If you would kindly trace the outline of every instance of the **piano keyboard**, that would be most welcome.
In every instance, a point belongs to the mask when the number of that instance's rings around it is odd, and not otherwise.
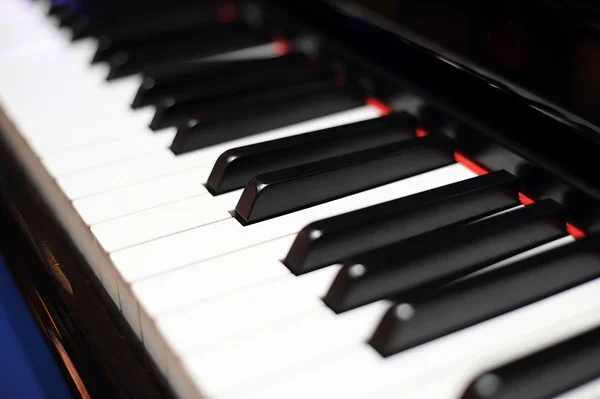
[[[210,6],[186,5],[178,23],[160,17],[161,6],[152,5],[146,13],[164,23],[139,29],[136,35],[70,40],[71,31],[55,25],[70,20],[64,4],[54,2],[52,19],[48,1],[2,0],[0,91],[2,131],[100,281],[175,392],[180,398],[448,398],[597,397],[598,366],[583,376],[575,371],[587,364],[578,348],[592,347],[595,330],[573,340],[578,347],[554,345],[600,325],[600,306],[595,299],[600,285],[600,260],[595,252],[597,237],[570,236],[562,207],[552,200],[523,201],[517,178],[504,170],[483,174],[459,156],[451,138],[425,133],[411,114],[387,108],[360,88],[282,39],[255,40],[238,20],[230,3],[218,10],[219,24],[212,20]],[[559,372],[560,364],[546,364],[543,350],[575,358],[573,368],[550,386],[537,386],[523,369],[532,364],[541,376]],[[85,20],[74,18],[69,23],[75,35],[86,31]],[[187,12],[207,23],[191,30]]]

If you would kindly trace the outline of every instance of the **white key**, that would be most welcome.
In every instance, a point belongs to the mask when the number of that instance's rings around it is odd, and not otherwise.
[[[134,286],[135,295],[140,298],[144,311],[149,317],[154,318],[168,314],[212,297],[218,296],[251,285],[271,280],[278,277],[288,276],[290,271],[272,256],[273,251],[281,247],[290,247],[296,237],[291,235],[259,245],[217,257],[152,278],[138,282]],[[155,295],[160,292],[162,297]]]
[[[269,243],[239,251],[178,270],[165,275],[166,279],[157,282],[165,284],[161,294],[162,302],[155,296],[160,287],[155,279],[140,282],[134,287],[135,295],[146,299],[141,301],[143,307],[138,310],[137,298],[121,296],[123,313],[135,328],[142,337],[147,348],[165,371],[167,367],[167,345],[157,327],[157,320],[161,317],[167,317],[175,312],[181,314],[193,311],[204,303],[210,304],[222,298],[228,303],[227,297],[236,293],[266,281],[278,282],[282,278],[291,276],[288,270],[279,262],[263,254],[268,251],[270,246],[277,245],[279,241],[284,241],[284,245],[290,246],[295,237],[285,237]]]
[[[366,344],[358,345],[355,351],[340,351],[332,353],[327,353],[311,362],[307,362],[297,367],[284,370],[273,374],[267,384],[263,381],[255,387],[242,390],[233,390],[227,394],[219,395],[216,399],[249,399],[253,398],[270,399],[281,398],[282,392],[287,392],[284,397],[297,399],[311,397],[351,398],[355,399],[375,396],[361,396],[365,390],[364,386],[369,386],[373,390],[375,372],[380,370],[383,360],[378,353]],[[182,397],[191,398],[201,398],[202,386],[198,387],[202,383],[194,381],[196,376],[184,373],[181,377],[173,376],[171,382]],[[414,374],[414,368],[408,368],[396,377],[406,380],[403,376]],[[402,393],[402,399],[405,391],[411,391],[412,383],[406,383],[396,394]],[[353,387],[359,384],[362,388],[358,392],[346,388],[346,382]],[[303,396],[308,393],[315,396]]]
[[[333,201],[259,223],[244,227],[235,219],[224,221],[185,232],[113,253],[111,257],[124,280],[130,283],[229,252],[261,243],[280,237],[296,233],[305,225],[313,221],[430,189],[472,177],[474,174],[458,163],[446,167]],[[281,257],[282,248],[277,255]]]
[[[232,218],[231,213],[226,209],[233,209],[238,201],[239,192],[231,192],[217,197],[210,195],[200,195],[195,197],[174,202],[154,208],[148,209],[92,226],[92,230],[105,250],[110,253],[136,245],[170,235]]]
[[[596,379],[585,384],[577,388],[573,389],[558,396],[554,399],[596,399],[600,397],[600,379]]]
[[[142,183],[105,193],[74,201],[74,206],[84,221],[91,226],[106,221],[180,200],[203,194],[209,194],[205,187],[199,181],[195,170],[189,170],[148,182]]]
[[[77,199],[93,194],[149,180],[192,167],[199,167],[201,185],[205,183],[214,163],[222,152],[234,147],[298,134],[320,129],[377,117],[378,113],[373,107],[360,107],[354,110],[341,112],[328,116],[236,140],[216,145],[200,150],[176,156],[167,148],[159,148],[142,158],[116,163],[59,179],[59,183],[70,199]],[[127,169],[127,173],[115,179],[115,170]]]
[[[171,171],[194,164],[197,159],[211,159],[206,156],[217,156],[213,147],[203,150],[177,157],[168,150],[163,153],[165,162],[161,162],[150,155],[131,161],[102,168],[100,173],[94,170],[79,174],[70,175],[58,181],[61,187],[70,193],[71,198],[76,198],[95,191],[102,191],[111,186],[129,184],[133,180],[138,180],[148,177],[148,170],[154,171],[161,168],[172,168]],[[149,196],[146,200],[140,199],[138,203],[144,204],[149,203],[153,205],[135,206],[132,202],[133,192],[131,187],[126,187],[122,189],[76,200],[75,204],[85,221],[89,224],[94,224],[141,210],[190,197],[188,189],[176,186],[171,183],[168,187],[164,185],[169,176],[163,178],[146,182],[143,186],[143,195],[137,197]],[[206,181],[212,168],[212,164],[201,166],[177,175],[185,174],[187,180],[195,184]],[[233,209],[242,191],[216,197],[217,201],[222,202],[225,210]],[[373,114],[371,108],[362,108],[352,114],[352,118],[363,118]],[[334,117],[320,118],[320,125],[342,122],[341,115]],[[111,203],[110,208],[106,209],[99,208],[101,202]],[[131,165],[137,166],[144,164],[145,168],[132,167],[140,174],[132,173]],[[152,192],[162,192],[162,196],[153,197]],[[128,169],[128,174],[119,173],[121,169]],[[316,122],[310,122],[302,126],[314,126]],[[157,201],[161,198],[168,198],[168,201]],[[290,128],[289,132],[295,132],[297,128]],[[102,152],[97,152],[94,157],[99,157]],[[95,186],[103,187],[95,190]],[[351,115],[345,111],[344,115]],[[108,169],[112,173],[105,173]]]
[[[9,35],[13,37],[18,36],[29,38],[26,43],[14,44],[3,46],[0,52],[0,59],[4,62],[17,60],[35,62],[45,59],[49,56],[53,56],[56,54],[66,54],[68,47],[60,38],[45,33],[34,21],[25,17],[26,18],[18,18],[12,23],[20,23],[19,28],[29,28],[30,31],[23,33],[13,30],[8,27]]]
[[[69,199],[74,200],[91,196],[97,194],[170,175],[184,170],[193,168],[198,174],[197,184],[204,184],[213,165],[195,165],[192,158],[186,157],[178,157],[167,149],[158,149],[138,158],[115,163],[74,174],[58,179],[57,182]]]
[[[68,53],[73,59],[77,64],[81,65],[81,67],[87,69],[97,67],[90,65],[92,59],[98,47],[98,40],[95,38],[84,38],[74,42],[69,42],[69,49]],[[69,36],[71,36],[69,31],[65,29],[65,32],[69,32]]]
[[[237,290],[228,295],[220,295],[213,299],[206,300],[151,321],[145,310],[148,306],[142,309],[142,324],[144,343],[149,352],[155,357],[156,362],[162,366],[166,373],[174,359],[201,348],[207,348],[223,340],[252,334],[252,331],[302,312],[323,307],[320,297],[325,293],[340,267],[336,266],[322,269],[301,277],[296,277],[288,273],[261,284],[255,284],[240,291],[240,281],[234,281],[231,290]],[[275,265],[283,274],[286,269],[282,264]],[[250,285],[254,276],[250,275]]]
[[[140,157],[153,152],[157,149],[168,147],[172,142],[175,135],[175,128],[159,132],[161,134],[147,134],[149,133],[136,134],[123,138],[118,138],[113,141],[88,148],[65,151],[65,150],[43,157],[42,161],[52,176],[56,178],[63,177],[71,174],[130,159]]]
[[[118,130],[111,126],[103,127],[97,126],[98,129],[94,131],[79,126],[75,127],[71,126],[72,136],[67,138],[63,137],[54,141],[48,137],[41,140],[28,140],[30,147],[34,150],[38,157],[42,157],[56,154],[57,155],[64,151],[68,151],[88,148],[94,146],[99,146],[128,136],[132,136],[142,134],[148,134],[149,130],[145,128],[134,127]],[[69,128],[65,125],[65,129]]]
[[[297,312],[324,305],[317,299],[325,294],[339,269],[338,265],[298,277],[290,275],[271,281],[265,284],[253,286],[250,290],[225,297],[220,301],[212,303],[201,303],[194,309],[178,311],[173,314],[158,318],[156,329],[152,331],[152,340],[144,343],[149,351],[157,356],[156,360],[158,364],[164,364],[165,354],[170,352],[172,356],[181,357],[199,347],[213,344],[216,338],[231,335],[236,332],[242,335],[247,333],[246,329],[256,326],[258,322],[272,322],[286,315],[290,316]],[[216,313],[219,308],[231,309],[221,314],[232,315],[224,322],[204,323],[205,315],[209,306],[213,306]],[[139,297],[142,304],[142,313],[152,305],[150,292],[142,292]],[[177,290],[177,284],[162,285],[164,292],[171,292]],[[535,254],[531,250],[528,255],[513,258],[513,262]],[[551,249],[547,245],[536,249],[536,253]],[[158,295],[156,281],[154,281],[155,288],[151,294]],[[198,331],[197,323],[203,323],[202,331]],[[167,372],[174,359],[166,357],[172,361],[166,365]],[[563,246],[566,240],[556,240],[555,247],[562,241]],[[242,315],[238,317],[236,308]],[[146,323],[142,328],[149,328]],[[273,294],[279,290],[280,294]],[[230,326],[227,322],[234,323]]]
[[[279,237],[292,235],[311,221],[394,198],[472,177],[472,173],[458,164],[409,179],[315,207],[326,209],[328,213],[310,213],[308,221],[304,210],[296,213],[300,216],[294,214],[277,218],[277,224],[286,228],[269,230],[274,224],[261,224],[243,227],[234,219],[223,221],[113,253],[111,257],[116,268],[121,304],[124,314],[130,308],[128,318],[135,326],[137,314],[137,299],[131,291],[131,284],[156,275],[163,274],[140,284],[139,291],[143,297],[141,302],[152,301],[152,297],[171,285],[176,292],[172,298],[188,298],[200,295],[195,287],[185,285],[187,271],[202,270],[204,260],[246,247],[250,247]],[[274,260],[283,258],[289,249],[289,242],[283,241],[269,246],[269,250],[260,251]],[[158,313],[156,305],[150,302],[143,304],[151,319]],[[187,268],[180,275],[175,269],[200,261],[198,265]],[[173,307],[179,306],[176,301],[170,301]],[[257,272],[253,279],[261,278],[261,274]],[[271,278],[268,272],[263,278]],[[191,282],[199,279],[187,278]],[[369,198],[371,202],[367,202],[363,198]]]
[[[92,226],[91,230],[105,250],[110,253],[122,249],[193,228],[228,219],[232,216],[213,201],[207,201],[206,194],[129,215]]]
[[[317,395],[354,398],[375,397],[387,397],[376,392],[398,393],[421,388],[440,375],[453,376],[452,380],[446,382],[458,392],[466,386],[475,375],[546,347],[600,325],[600,307],[594,299],[600,287],[600,278],[541,301],[385,359],[381,357],[367,347],[350,347],[328,361],[276,381],[273,385],[263,388],[259,386],[244,393],[238,391],[239,397],[259,397],[267,399],[274,398],[284,389],[292,393],[285,398],[303,398]],[[361,361],[352,361],[353,357]]]
[[[213,348],[193,354],[188,354],[182,360],[183,366],[202,393],[209,397],[217,397],[231,390],[243,390],[245,386],[267,382],[269,374],[295,367],[300,364],[310,361],[346,345],[357,344],[368,337],[375,322],[379,320],[389,305],[385,300],[337,316],[325,306],[282,321],[272,328],[267,328],[264,332],[238,339],[228,340]],[[175,381],[175,377],[184,373],[178,366],[169,371],[169,377]]]
[[[125,137],[141,132],[152,134],[146,126],[150,118],[151,110],[136,113],[118,112],[102,113],[102,109],[106,105],[100,106],[94,103],[88,104],[86,112],[82,112],[80,106],[70,106],[67,101],[61,109],[32,99],[33,94],[23,97],[19,100],[9,92],[3,91],[4,102],[9,103],[8,110],[19,129],[35,151],[40,155],[45,155],[60,150],[91,145]],[[98,97],[98,101],[103,98],[106,104],[111,102],[113,97]],[[31,118],[31,113],[36,114],[36,118]],[[25,85],[20,90],[28,90]],[[69,110],[69,113],[64,113],[65,109]],[[89,111],[95,109],[99,110],[95,112]],[[60,104],[60,99],[55,100]],[[89,93],[85,95],[94,95]]]

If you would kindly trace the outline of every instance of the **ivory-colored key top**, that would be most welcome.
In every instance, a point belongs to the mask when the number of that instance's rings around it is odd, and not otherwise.
[[[157,318],[154,325],[149,326],[142,313],[142,326],[144,333],[144,342],[150,353],[158,353],[157,363],[173,362],[174,358],[165,356],[169,352],[180,358],[192,350],[197,351],[201,348],[207,348],[223,340],[250,334],[255,330],[296,314],[324,306],[320,299],[333,279],[338,268],[333,266],[299,278],[289,274],[241,289],[203,301]],[[281,264],[273,265],[281,269]],[[142,311],[150,307],[145,305]],[[200,324],[205,327],[199,329]],[[145,334],[148,330],[152,334]]]
[[[172,272],[179,268],[282,237],[294,234],[311,221],[360,208],[401,196],[407,195],[473,176],[472,172],[458,164],[408,179],[324,204],[265,222],[243,227],[236,219],[229,219],[169,236],[112,253],[111,258],[116,268],[120,295],[131,295],[131,285],[139,281],[161,274]],[[290,246],[280,246],[273,249],[271,256],[275,259],[283,257]]]
[[[115,138],[115,140],[102,144],[81,149],[65,150],[49,154],[41,159],[45,166],[53,177],[58,178],[117,162],[135,158],[140,158],[158,149],[167,148],[173,140],[175,133],[175,128],[169,130],[163,131],[159,134],[152,134],[148,132],[142,132],[123,138]]]
[[[214,163],[221,153],[232,147],[298,134],[323,127],[329,127],[375,117],[378,111],[370,107],[361,107],[354,110],[342,112],[308,122],[302,123],[209,147],[189,153],[176,156],[168,148],[160,148],[144,157],[128,161],[126,165],[122,163],[110,165],[83,172],[77,176],[71,175],[64,179],[59,179],[59,183],[69,198],[75,199],[84,197],[88,195],[163,176],[193,166],[204,166],[207,177],[202,179],[201,184],[205,183]],[[115,179],[115,170],[121,170],[125,168],[129,172]]]
[[[84,221],[91,226],[109,220],[183,199],[209,193],[202,184],[202,176],[192,169],[158,179],[130,186],[120,189],[84,198],[73,202],[74,206]]]
[[[206,195],[201,195],[143,211],[92,226],[91,230],[105,250],[110,253],[125,248],[189,229],[231,218],[230,214],[221,208],[217,202],[213,201],[213,197]]]
[[[388,398],[393,392],[418,392],[419,387],[429,384],[438,375],[453,375],[453,381],[448,381],[457,392],[468,385],[473,377],[484,371],[508,362],[600,325],[600,306],[593,299],[600,288],[600,278],[559,294],[439,339],[387,358],[382,357],[366,345],[355,347],[350,346],[328,360],[320,362],[318,367],[306,367],[299,373],[283,375],[271,386],[256,386],[243,392],[235,391],[235,398],[261,397],[267,399],[276,398],[283,390],[292,393],[285,398],[303,398],[318,395],[353,398],[376,397]],[[361,362],[352,361],[362,353]],[[363,384],[366,379],[370,384]],[[186,385],[180,381],[181,387]],[[234,397],[225,395],[228,399]]]
[[[282,264],[269,256],[271,247],[279,245],[289,246],[294,237],[284,237],[277,240],[205,261],[164,275],[159,279],[149,279],[134,285],[132,296],[121,295],[122,311],[135,328],[140,328],[145,345],[161,365],[166,369],[166,343],[156,324],[163,318],[175,314],[186,313],[186,310],[193,311],[196,307],[226,298],[240,291],[245,291],[253,287],[262,286],[264,282],[276,282],[285,277],[290,277],[290,274]],[[157,301],[157,292],[164,301]],[[135,317],[139,314],[139,320]]]
[[[327,308],[323,307],[308,311],[302,314],[297,314],[263,330],[237,339],[225,340],[208,350],[187,353],[181,362],[186,371],[190,374],[202,393],[209,397],[217,397],[230,391],[243,389],[254,384],[268,384],[269,375],[282,370],[291,369],[303,363],[314,361],[325,354],[350,345],[359,345],[371,332],[372,327],[382,315],[387,306],[387,301],[381,301],[352,311],[342,315],[336,315]],[[169,368],[169,379],[183,372],[180,367]]]
[[[58,179],[58,183],[69,199],[74,200],[113,190],[146,181],[154,180],[161,177],[170,175],[193,167],[198,173],[199,177],[196,184],[202,185],[210,172],[210,164],[203,167],[194,164],[194,159],[187,157],[178,157],[166,148],[158,148],[141,157],[113,163],[93,169],[74,174]]]

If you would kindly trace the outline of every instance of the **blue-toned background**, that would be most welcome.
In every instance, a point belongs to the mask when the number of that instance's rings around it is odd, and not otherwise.
[[[32,315],[27,307],[23,298],[4,260],[0,253],[0,399],[60,399],[73,397]]]

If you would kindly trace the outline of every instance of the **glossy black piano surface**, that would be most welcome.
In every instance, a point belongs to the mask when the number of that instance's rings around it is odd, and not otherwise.
[[[25,397],[35,399],[67,399],[73,396],[59,369],[59,365],[49,349],[34,319],[28,309],[21,293],[7,265],[5,258],[0,253],[0,329],[2,336],[0,343],[0,396],[7,398]],[[6,224],[3,224],[2,242],[9,241],[11,232]],[[27,267],[23,264],[15,267]]]
[[[497,82],[547,106],[556,107],[559,112],[568,112],[596,125],[600,124],[597,105],[600,99],[600,84],[598,75],[600,39],[600,8],[594,1],[485,1],[463,0],[445,1],[429,0],[423,1],[399,0],[393,1],[339,1],[341,11],[356,19],[349,24],[359,32],[365,28],[363,19],[367,18],[382,27],[398,33],[437,52],[445,58]]]
[[[525,198],[556,200],[548,206],[561,207],[559,221],[567,220],[570,232],[578,237],[597,232],[600,227],[600,147],[600,8],[592,1],[476,1],[472,0],[308,1],[296,0],[226,1],[205,1],[207,9],[236,10],[244,21],[251,23],[253,35],[232,47],[244,46],[246,40],[261,43],[271,37],[306,48],[342,81],[355,83],[360,92],[387,110],[407,111],[421,131],[433,136],[444,134],[455,141],[456,155],[481,171],[505,170],[516,176],[513,191]],[[71,395],[96,398],[169,398],[175,395],[118,309],[84,260],[12,150],[0,137],[0,197],[3,225],[0,229],[0,247],[62,373],[56,392],[64,393],[67,386]],[[165,2],[136,0],[113,2],[99,0],[57,1],[51,1],[66,28],[88,35],[87,17],[98,21],[121,14],[135,19],[136,7],[164,7]],[[230,132],[230,125],[215,125],[215,138],[194,141],[194,126],[179,128],[179,142],[188,145],[183,153],[217,142]],[[133,61],[158,63],[140,71],[168,81],[169,63],[161,64],[161,57],[152,58],[142,49]],[[119,69],[109,45],[96,61],[109,60],[115,71],[114,78],[129,73],[129,63]],[[157,17],[156,41],[171,23]],[[306,80],[318,87],[323,76],[299,75],[298,82]],[[165,105],[164,114],[178,116],[188,111]],[[173,10],[191,5],[189,0],[171,1]],[[340,101],[339,109],[353,105],[354,98]],[[212,53],[212,45],[198,50],[198,54]],[[192,30],[194,19],[180,21]],[[216,19],[227,19],[231,16],[225,12]],[[368,253],[365,259],[376,258],[377,253]],[[167,54],[177,61],[176,50]]]

